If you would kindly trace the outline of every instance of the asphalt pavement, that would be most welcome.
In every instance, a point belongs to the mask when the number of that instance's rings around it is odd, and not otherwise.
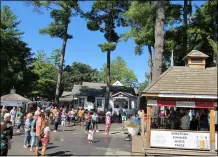
[[[50,139],[51,144],[49,144],[47,151],[47,155],[52,156],[62,156],[85,155],[110,155],[114,156],[123,155],[131,155],[131,142],[124,140],[127,135],[121,128],[121,124],[113,123],[111,129],[110,135],[104,135],[104,125],[102,124],[99,125],[99,132],[94,134],[94,140],[92,144],[89,144],[87,138],[87,134],[85,131],[85,127],[81,126],[76,126],[66,127],[65,131],[60,131],[56,133],[52,132],[51,135],[51,141]],[[23,148],[24,137],[24,133],[16,133],[16,129],[12,141],[12,149],[10,149],[8,155],[34,155],[34,153],[29,151],[29,147],[28,149]],[[51,126],[51,130],[52,128],[54,126]]]

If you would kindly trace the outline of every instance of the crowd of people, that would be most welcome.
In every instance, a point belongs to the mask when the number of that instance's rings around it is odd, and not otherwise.
[[[48,109],[44,110],[37,106],[37,111],[28,113],[23,112],[21,107],[13,107],[9,112],[5,109],[1,109],[1,155],[7,156],[8,150],[11,149],[11,140],[13,137],[13,131],[15,127],[18,133],[22,131],[24,134],[24,143],[23,148],[31,150],[29,151],[34,151],[36,156],[40,155],[39,154],[39,148],[42,147],[41,151],[41,155],[46,155],[46,150],[50,140],[51,125],[55,126],[54,127],[54,133],[59,131],[58,127],[61,126],[61,131],[64,131],[66,126],[74,126],[76,122],[79,122],[80,126],[84,126],[85,121],[85,130],[84,130],[87,134],[87,138],[89,143],[91,144],[93,140],[94,132],[99,132],[98,127],[98,113],[95,111],[91,112],[86,110],[83,108],[79,108],[76,110],[73,109],[68,111],[65,109],[59,109],[53,106]],[[111,124],[111,111],[107,111],[105,118],[105,135],[109,135],[110,128]]]
[[[209,131],[209,116],[207,110],[203,109],[193,109],[193,110],[181,108],[176,108],[176,111],[173,107],[168,108],[170,109],[166,108],[166,113],[159,116],[165,121],[162,121],[162,124],[165,129],[171,129],[190,130],[196,130],[205,131]],[[153,120],[152,126],[153,128],[157,127],[154,123],[155,120]]]

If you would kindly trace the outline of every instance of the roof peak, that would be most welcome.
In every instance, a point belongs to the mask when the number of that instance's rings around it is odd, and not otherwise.
[[[191,52],[186,55],[183,59],[184,60],[188,57],[195,57],[208,58],[209,56],[198,50],[192,50]]]

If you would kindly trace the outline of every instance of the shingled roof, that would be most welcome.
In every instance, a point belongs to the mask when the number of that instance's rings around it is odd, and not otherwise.
[[[197,50],[193,50],[183,58],[183,60],[187,58],[188,57],[198,57],[205,58],[209,57],[209,56]]]
[[[83,84],[81,85],[74,85],[72,92],[72,95],[81,96],[93,96],[104,97],[106,92],[106,84],[102,83],[83,82]],[[111,86],[111,93],[112,95],[119,92],[124,92],[129,93],[133,95],[135,95],[137,94],[134,89],[135,88],[120,86]]]
[[[201,95],[202,94],[213,95],[217,95],[217,67],[213,67],[204,69],[196,69],[183,66],[175,66],[170,68],[165,72],[153,83],[145,89],[142,93],[150,93],[163,94],[161,93],[168,94],[197,94]]]

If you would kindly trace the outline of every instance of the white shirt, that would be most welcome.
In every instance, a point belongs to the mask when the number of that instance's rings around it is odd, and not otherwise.
[[[187,114],[181,118],[181,126],[180,127],[184,130],[189,130],[190,128],[190,116]]]
[[[45,136],[47,132],[48,133],[48,137],[50,137],[50,128],[48,126],[44,128],[44,134]]]

